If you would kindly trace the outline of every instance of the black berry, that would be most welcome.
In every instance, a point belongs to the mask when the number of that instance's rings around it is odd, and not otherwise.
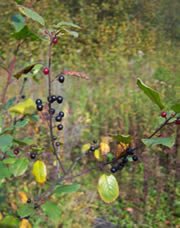
[[[49,99],[47,99],[49,103],[54,103],[52,102],[56,101],[56,96],[54,95],[51,96],[47,98]]]
[[[55,144],[58,148],[60,146],[60,142],[56,142]]]
[[[31,199],[29,199],[28,198],[27,203],[31,203]]]
[[[96,147],[95,146],[91,146],[90,149],[90,151],[94,152],[96,149]]]
[[[128,158],[126,157],[124,157],[122,161],[125,165],[128,161]]]
[[[55,109],[51,108],[49,112],[52,116],[53,115],[55,114]]]
[[[60,123],[57,127],[58,130],[62,130],[63,129],[63,125],[61,124]]]
[[[63,75],[61,74],[58,79],[59,82],[62,83],[63,83],[65,79]]]
[[[27,96],[23,95],[22,94],[21,99],[25,99],[25,97]]]
[[[124,165],[124,163],[119,163],[118,166],[118,170],[119,170],[123,169]]]
[[[30,157],[31,159],[35,159],[37,154],[35,152],[31,152]]]
[[[58,137],[53,136],[53,137],[54,142],[57,138]]]
[[[55,118],[55,119],[57,122],[61,122],[62,118],[60,115],[57,115]]]
[[[114,173],[118,171],[117,167],[112,167],[111,170],[112,173]]]
[[[133,155],[133,149],[132,148],[128,148],[126,151],[128,155]]]
[[[134,156],[132,157],[133,161],[138,161],[138,157],[136,155],[132,155]]]
[[[41,99],[37,99],[36,102],[37,105],[42,105],[42,100]]]
[[[62,96],[58,96],[56,100],[57,100],[57,103],[61,104],[63,101],[63,97]]]
[[[43,110],[43,106],[44,105],[41,104],[37,105],[37,109],[38,111],[42,111]]]
[[[64,113],[65,112],[61,111],[59,112],[59,116],[64,117]]]

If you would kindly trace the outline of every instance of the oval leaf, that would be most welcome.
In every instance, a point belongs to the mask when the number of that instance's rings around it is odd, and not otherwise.
[[[1,135],[0,138],[0,149],[4,151],[12,146],[13,138],[12,136],[8,134],[3,134],[5,135]]]
[[[26,16],[39,23],[44,26],[45,26],[45,22],[43,18],[36,12],[31,9],[27,8],[28,7],[20,6],[19,4],[18,8],[21,13]]]
[[[27,219],[22,219],[21,223],[20,224],[19,228],[32,228],[32,226]]]
[[[25,19],[22,15],[18,14],[16,14],[12,16],[12,23],[14,27],[16,32],[18,32],[22,29],[24,28],[25,24]]]
[[[162,145],[167,147],[170,148],[174,145],[175,141],[175,137],[165,137],[167,138],[163,137],[157,137],[159,138],[144,139],[142,139],[142,141],[146,146],[150,147],[156,145]]]
[[[116,178],[112,175],[108,175],[104,174],[99,178],[98,187],[98,191],[102,200],[107,203],[110,203],[114,201],[118,198],[119,194],[119,187]]]
[[[47,175],[47,171],[45,163],[42,161],[38,160],[33,164],[33,168],[32,173],[34,176],[37,183],[43,184],[46,180]]]
[[[138,87],[150,98],[152,102],[159,106],[160,109],[163,109],[165,107],[161,100],[159,93],[153,89],[144,84],[141,79],[138,79],[137,82]]]
[[[43,211],[52,221],[56,223],[57,222],[60,220],[60,216],[61,214],[60,210],[56,204],[52,202],[47,201],[46,203],[41,206],[41,207]]]
[[[69,193],[76,192],[80,187],[80,185],[78,184],[73,184],[69,185],[63,185],[57,186],[54,193],[56,194]]]
[[[26,171],[28,167],[29,162],[28,159],[24,158],[20,158],[22,159],[17,159],[15,163],[14,164],[10,166],[10,171],[11,169],[12,173],[15,177],[23,175]]]
[[[174,104],[172,107],[171,105],[171,109],[176,113],[180,113],[180,104]]]
[[[33,100],[29,98],[25,100],[26,101],[21,102],[16,105],[12,106],[9,110],[9,112],[13,113],[14,114],[24,114],[22,115],[29,114],[33,114],[36,110],[36,106]]]
[[[33,205],[29,204],[25,204],[21,206],[17,211],[18,215],[22,218],[32,215],[34,213],[34,209]]]

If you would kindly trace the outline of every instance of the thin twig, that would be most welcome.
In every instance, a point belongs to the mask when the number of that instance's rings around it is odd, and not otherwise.
[[[51,113],[50,112],[49,125],[50,135],[52,147],[53,147],[53,152],[62,170],[64,174],[66,173],[65,169],[57,153],[56,148],[54,142],[53,126],[52,119],[53,118]],[[48,78],[48,96],[51,97],[51,64],[52,58],[51,53],[52,47],[52,43],[51,40],[49,45],[48,52],[48,67],[49,71]],[[49,101],[49,110],[51,110],[51,104]]]

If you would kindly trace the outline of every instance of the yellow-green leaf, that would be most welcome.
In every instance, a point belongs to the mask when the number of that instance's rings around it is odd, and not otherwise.
[[[84,144],[81,149],[82,154],[83,153],[87,152],[90,148],[91,144],[90,146],[90,143],[86,143],[88,144]]]
[[[45,163],[43,161],[37,160],[33,165],[32,174],[34,175],[36,182],[42,184],[46,181],[47,175],[47,171]]]
[[[98,161],[102,161],[103,159],[103,158],[101,154],[100,150],[96,149],[94,152],[94,156]]]
[[[109,203],[110,203],[116,200],[119,195],[119,188],[118,183],[116,179],[113,175],[108,175],[104,174],[99,178],[98,185],[98,191],[101,198],[104,202]]]
[[[24,114],[22,115],[29,114],[33,114],[36,110],[36,106],[34,102],[31,98],[30,98],[26,99],[26,100],[15,105],[10,108],[9,111],[10,112],[13,114]]]

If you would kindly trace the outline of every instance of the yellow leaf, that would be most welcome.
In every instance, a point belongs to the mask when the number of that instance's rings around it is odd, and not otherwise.
[[[19,228],[32,228],[32,226],[27,219],[22,219],[21,223],[20,224]]]
[[[28,198],[24,192],[18,192],[18,196],[19,196],[21,202],[23,203],[27,203]]]
[[[100,145],[100,150],[102,155],[105,155],[110,152],[110,148],[108,144],[103,142],[101,142]]]
[[[102,161],[103,159],[103,158],[101,154],[100,150],[96,149],[94,152],[94,156],[98,161]]]
[[[0,222],[3,218],[3,216],[1,212],[0,213]]]
[[[119,158],[123,156],[124,154],[125,156],[126,150],[129,146],[129,144],[120,143],[118,144],[117,145],[115,153],[116,158]]]
[[[45,163],[43,161],[37,160],[33,165],[32,173],[34,176],[37,183],[43,184],[46,180],[47,175],[47,171]]]
[[[81,149],[82,154],[83,153],[87,152],[90,148],[91,144],[90,146],[90,143],[86,143],[88,144],[84,144]]]
[[[28,98],[28,99],[13,106],[9,109],[9,112],[13,114],[24,114],[22,115],[29,114],[33,114],[36,110],[36,106],[34,102],[31,98]]]

